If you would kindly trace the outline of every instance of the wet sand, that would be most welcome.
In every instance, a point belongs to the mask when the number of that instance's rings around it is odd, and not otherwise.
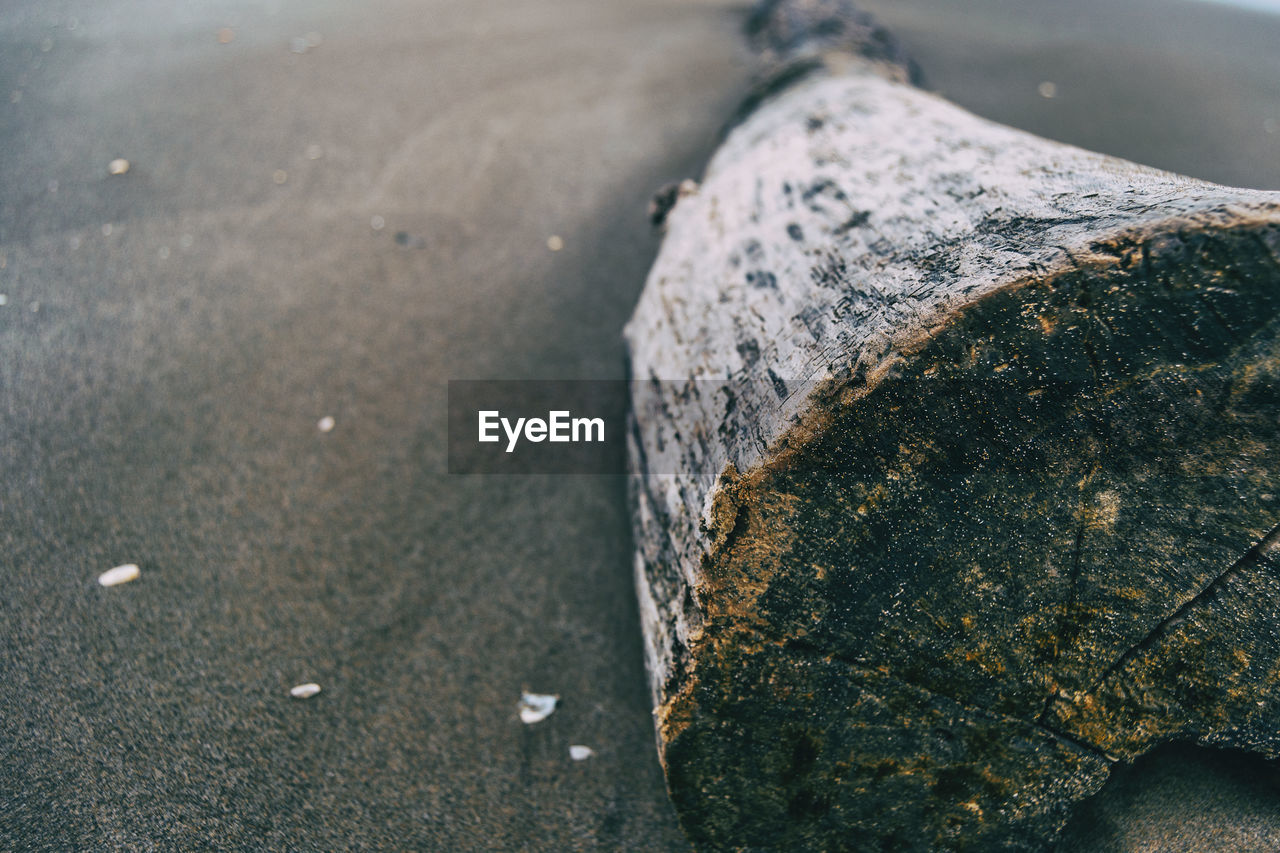
[[[0,530],[0,847],[13,850],[250,848],[315,849],[684,850],[656,759],[642,667],[623,485],[605,477],[452,477],[444,473],[445,383],[450,378],[605,378],[622,376],[621,330],[657,246],[644,214],[653,188],[697,173],[748,82],[739,6],[709,0],[305,3],[217,0],[190,11],[152,0],[10,4],[0,20]],[[1098,0],[1067,10],[983,0],[960,11],[936,2],[867,3],[906,38],[937,88],[979,113],[1059,138],[1227,183],[1280,188],[1280,91],[1280,18],[1146,0],[1114,9]],[[1221,833],[1280,841],[1280,812],[1231,766],[1178,754],[1128,775],[1099,800],[1103,830],[1076,833],[1076,849],[1131,849],[1175,835],[1185,815],[1181,784],[1206,792],[1198,807]],[[530,727],[516,716],[521,689],[561,695],[556,712]],[[119,563],[138,563],[138,581],[103,589],[96,576]],[[288,689],[313,680],[323,692],[300,701]],[[574,763],[569,745],[590,745],[596,756]],[[107,174],[115,157],[130,160],[126,175]]]

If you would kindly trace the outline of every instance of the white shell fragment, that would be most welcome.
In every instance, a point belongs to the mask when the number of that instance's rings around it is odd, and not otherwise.
[[[590,747],[583,745],[569,745],[569,755],[573,761],[578,762],[587,760],[593,757],[596,753]]]
[[[108,166],[108,171],[110,175],[122,175],[127,173],[130,168],[130,164],[127,159],[119,158],[111,160]]]
[[[335,426],[335,419],[331,416],[326,415],[319,419],[317,426],[318,430],[323,433],[329,433]]]
[[[533,724],[544,720],[554,712],[559,696],[553,695],[526,693],[522,693],[518,707],[521,721],[527,724]]]
[[[321,692],[321,687],[315,683],[305,683],[294,686],[290,690],[290,694],[293,698],[300,699],[307,699],[313,697]]]
[[[140,568],[135,564],[124,564],[111,569],[101,574],[98,578],[98,582],[101,586],[109,587],[126,583],[136,580],[140,575]]]

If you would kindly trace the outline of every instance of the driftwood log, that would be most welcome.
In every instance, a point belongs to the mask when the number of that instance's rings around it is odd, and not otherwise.
[[[682,826],[705,849],[850,850],[1034,850],[1050,845],[1074,804],[1098,790],[1114,767],[1167,740],[1187,740],[1280,756],[1280,193],[1218,187],[1048,141],[976,117],[911,84],[917,75],[882,30],[840,2],[769,3],[754,21],[753,36],[773,75],[731,130],[696,189],[686,184],[667,217],[667,235],[628,330],[633,382],[632,456],[637,579],[661,756]]]

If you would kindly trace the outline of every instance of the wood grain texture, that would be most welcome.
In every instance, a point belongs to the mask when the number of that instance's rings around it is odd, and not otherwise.
[[[874,27],[838,2],[771,3],[753,27],[770,76],[713,159],[697,191],[683,194],[667,216],[668,233],[627,332],[634,382],[632,437],[636,571],[661,751],[672,795],[689,837],[712,849],[1033,849],[1049,843],[1075,803],[1098,789],[1113,766],[1174,738],[1280,754],[1280,581],[1274,562],[1280,507],[1280,195],[1215,186],[1040,139],[978,118],[913,85],[911,67]]]

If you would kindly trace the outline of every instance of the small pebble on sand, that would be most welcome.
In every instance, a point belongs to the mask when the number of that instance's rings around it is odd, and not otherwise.
[[[326,415],[318,420],[317,427],[321,433],[329,433],[335,426],[335,419],[331,416]]]
[[[317,144],[311,144],[306,149],[305,155],[308,160],[317,160],[323,157],[323,148]]]
[[[313,697],[321,692],[321,687],[315,683],[305,683],[294,686],[290,690],[290,694],[293,698],[302,699],[307,699]]]
[[[0,294],[0,307],[6,306],[8,302],[8,298],[6,294]]]
[[[130,164],[128,160],[123,158],[115,158],[108,165],[108,171],[110,175],[122,175],[127,173],[130,168]]]
[[[278,185],[284,184],[287,180],[287,171],[280,169],[278,169],[273,172],[273,181]]]
[[[525,724],[533,724],[544,720],[554,712],[558,698],[556,695],[526,693],[522,693],[518,706],[520,718]]]
[[[384,217],[380,215],[375,215],[371,217],[370,226],[375,231],[381,230],[384,228],[386,223]]]
[[[235,38],[235,34],[234,30],[228,27],[224,27],[217,31],[217,40],[219,44],[230,44]]]
[[[135,564],[124,564],[111,569],[101,574],[98,578],[98,582],[101,586],[109,587],[126,583],[136,580],[140,575],[139,567]]]
[[[569,745],[569,753],[572,760],[577,762],[584,761],[593,757],[595,753],[590,747],[583,745]]]
[[[1047,99],[1052,99],[1056,97],[1058,92],[1056,84],[1050,81],[1045,81],[1038,84],[1037,91],[1041,97]]]
[[[101,226],[101,232],[103,236],[111,236],[114,230],[114,227],[112,223],[106,223]]]
[[[564,246],[564,241],[559,235],[551,235],[547,240],[547,245],[548,249],[554,252],[560,251]]]

